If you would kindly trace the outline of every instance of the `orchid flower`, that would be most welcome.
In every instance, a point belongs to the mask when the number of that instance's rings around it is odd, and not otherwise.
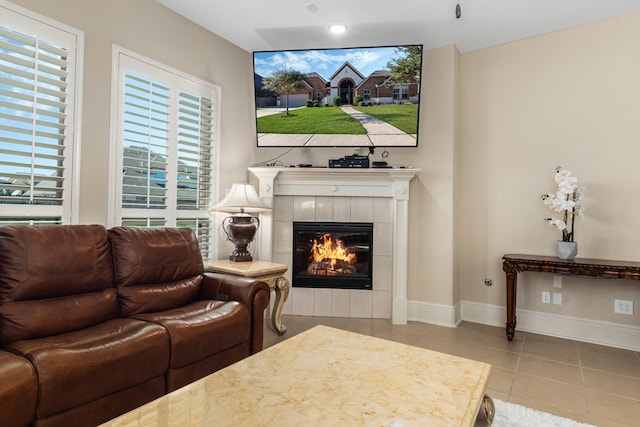
[[[543,194],[541,197],[545,205],[547,205],[555,211],[559,212],[567,210],[573,209],[576,205],[575,201],[567,199],[565,194],[557,191],[556,195],[547,194]]]
[[[563,194],[565,195],[569,195],[573,193],[576,189],[577,187],[577,179],[573,177],[568,177],[568,178],[564,180],[559,183],[558,192]]]
[[[562,231],[566,230],[566,223],[563,221],[558,219],[550,218],[545,218],[549,225],[553,225],[557,227],[560,231]]]
[[[558,188],[555,194],[546,193],[541,195],[544,204],[550,208],[557,212],[563,212],[563,219],[545,218],[548,224],[556,226],[562,233],[562,241],[574,241],[574,221],[576,216],[580,217],[584,214],[583,195],[581,188],[579,187],[577,178],[571,176],[571,172],[559,166],[555,169],[555,178]]]

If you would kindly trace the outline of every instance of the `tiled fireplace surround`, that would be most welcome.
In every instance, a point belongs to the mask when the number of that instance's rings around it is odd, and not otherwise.
[[[351,222],[373,222],[373,290],[292,288],[283,310],[284,314],[332,317],[377,318],[390,319],[395,324],[407,324],[407,256],[409,181],[420,171],[416,169],[346,169],[265,167],[248,169],[258,180],[258,193],[265,203],[273,208],[271,212],[261,214],[261,223],[254,252],[258,258],[288,265],[287,279],[291,280],[293,240],[292,221]]]

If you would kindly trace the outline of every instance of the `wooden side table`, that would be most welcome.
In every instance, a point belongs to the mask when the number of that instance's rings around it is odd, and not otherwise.
[[[633,262],[612,260],[586,259],[563,260],[553,256],[523,255],[505,254],[503,258],[503,270],[506,274],[507,308],[506,334],[509,341],[512,341],[515,333],[516,319],[516,306],[517,274],[523,272],[543,272],[569,276],[614,279],[627,279],[640,280],[640,262]]]
[[[288,269],[288,265],[256,260],[241,262],[234,262],[227,259],[221,260],[204,261],[205,270],[209,272],[225,273],[229,274],[257,279],[266,282],[270,289],[275,291],[275,300],[271,314],[272,324],[274,328],[279,335],[283,335],[287,329],[282,323],[281,316],[284,303],[288,297],[290,290],[290,285],[288,280],[283,276]]]

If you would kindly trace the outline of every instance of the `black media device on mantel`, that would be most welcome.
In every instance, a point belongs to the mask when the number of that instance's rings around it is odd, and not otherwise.
[[[349,155],[339,159],[330,159],[328,164],[329,168],[369,168],[369,157],[361,155]]]

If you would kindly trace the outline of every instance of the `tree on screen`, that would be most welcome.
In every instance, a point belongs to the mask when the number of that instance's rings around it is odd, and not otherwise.
[[[285,98],[286,116],[290,116],[289,111],[289,94],[303,87],[303,80],[304,76],[301,72],[294,70],[282,70],[274,73],[273,77],[266,77],[263,81],[263,86],[265,89],[274,91],[279,93],[285,93]]]

